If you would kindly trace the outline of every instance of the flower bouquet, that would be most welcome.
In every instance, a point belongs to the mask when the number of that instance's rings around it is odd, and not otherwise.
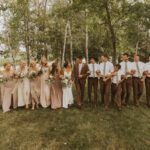
[[[54,82],[54,77],[50,75],[48,79],[47,78],[46,83],[50,85],[51,84]]]
[[[0,75],[0,85],[4,83],[4,80],[2,75]]]
[[[30,81],[31,80],[33,80],[37,77],[37,73],[36,72],[32,72],[29,76]]]
[[[71,79],[67,77],[65,77],[65,78],[61,80],[62,87],[70,87],[71,85]]]

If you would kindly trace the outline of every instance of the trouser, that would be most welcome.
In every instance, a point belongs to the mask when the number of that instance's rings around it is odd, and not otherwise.
[[[85,86],[86,80],[84,79],[77,79],[79,80],[75,81],[75,83],[77,94],[77,105],[81,106],[83,104],[84,100],[84,96]]]
[[[142,95],[143,91],[143,85],[144,85],[142,81],[141,82],[141,78],[135,77],[133,77],[133,93],[134,103],[135,105],[139,105],[139,101]]]
[[[145,79],[146,93],[146,98],[148,107],[150,107],[150,77],[148,77]]]
[[[94,78],[90,77],[88,79],[88,92],[89,102],[93,102],[91,100],[92,90],[94,90],[94,102],[93,100],[94,104],[97,104],[97,97],[98,93],[97,95],[98,85],[98,78]]]
[[[108,81],[103,81],[103,78],[100,78],[100,85],[101,99],[102,103],[104,103],[104,106],[107,107],[109,106],[109,102],[111,90],[111,79],[107,80]]]
[[[129,77],[126,79],[121,83],[122,87],[122,91],[121,98],[123,103],[128,104],[132,89],[132,79],[133,78]]]
[[[120,84],[117,85],[117,84],[112,83],[112,94],[113,98],[112,96],[114,102],[117,106],[120,110],[122,106],[121,94],[122,92],[122,85]]]

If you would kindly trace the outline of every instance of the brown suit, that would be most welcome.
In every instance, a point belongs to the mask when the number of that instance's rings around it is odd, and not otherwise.
[[[146,94],[147,104],[149,108],[150,106],[150,77],[146,77],[145,82],[146,90]]]
[[[80,74],[79,73],[79,65],[77,62],[74,66],[72,74],[72,78],[75,83],[76,88],[77,92],[77,105],[81,106],[83,104],[84,98],[84,94],[86,79],[87,78],[89,69],[87,64],[83,64]],[[79,75],[82,75],[82,78],[79,78]]]

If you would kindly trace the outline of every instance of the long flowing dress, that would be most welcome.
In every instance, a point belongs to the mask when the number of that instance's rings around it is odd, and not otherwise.
[[[21,78],[18,79],[18,91],[17,89],[18,93],[18,107],[20,107],[26,105],[26,106],[30,104],[30,86],[29,79],[27,77],[28,73],[28,69],[27,67],[23,70],[19,69],[17,72],[17,73]]]
[[[50,107],[50,88],[48,84],[47,85],[46,81],[49,77],[49,71],[50,71],[49,67],[41,67],[42,75],[41,76],[41,80],[40,78],[41,82],[41,86],[40,97],[40,105],[41,103],[42,107],[47,108],[49,105]]]
[[[31,97],[32,107],[33,109],[35,105],[38,106],[40,102],[40,79],[41,78],[37,77],[33,79],[30,79],[30,87]],[[36,74],[36,71],[32,70],[30,70],[29,75],[29,76],[34,73]]]
[[[61,81],[59,77],[59,74],[57,74],[52,78],[54,78],[52,83],[51,84],[50,89],[51,87],[51,108],[54,109],[61,108],[62,104],[62,90]]]
[[[13,73],[7,74],[4,72],[3,74],[3,78],[7,81],[5,81],[3,86],[2,101],[2,106],[3,112],[7,112],[10,111],[11,102],[12,98],[12,93],[14,86],[14,82],[12,78],[13,77]]]
[[[64,108],[68,108],[68,105],[72,105],[73,103],[73,96],[72,89],[72,85],[67,85],[69,86],[63,86],[62,90],[63,88],[63,98],[62,103],[63,101],[62,107]],[[71,78],[71,76],[72,72],[70,71],[71,72],[67,72],[65,69],[64,71],[64,78],[72,79]]]

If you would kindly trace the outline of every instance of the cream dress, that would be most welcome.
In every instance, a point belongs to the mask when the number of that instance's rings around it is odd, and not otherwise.
[[[40,99],[40,105],[41,103],[42,107],[47,108],[49,105],[50,107],[50,86],[46,83],[46,79],[47,80],[49,76],[50,68],[48,67],[41,67],[42,74],[40,80],[41,80],[41,84]]]
[[[30,84],[29,80],[27,76],[28,76],[28,67],[27,67],[23,70],[20,69],[20,67],[17,71],[17,73],[21,78],[18,79],[18,88],[17,86],[18,90],[17,90],[18,92],[18,107],[25,106],[25,105],[29,105],[30,103]]]
[[[2,101],[2,108],[3,112],[7,112],[10,111],[10,107],[12,103],[11,104],[12,97],[12,93],[14,86],[14,82],[12,78],[13,76],[13,72],[9,73],[11,74],[6,74],[4,71],[3,76],[3,78],[6,80],[3,85]]]

